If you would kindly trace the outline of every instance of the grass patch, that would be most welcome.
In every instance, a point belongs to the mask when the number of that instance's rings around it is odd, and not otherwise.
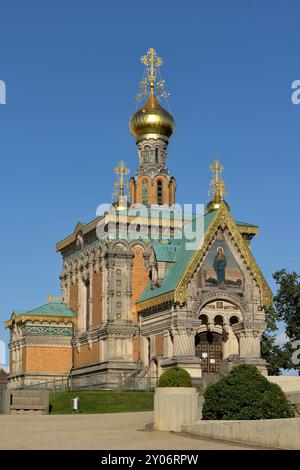
[[[70,392],[60,392],[50,393],[49,397],[50,411],[51,414],[72,414],[71,403],[71,399],[79,395],[80,401],[80,413],[112,413],[127,412],[152,411],[154,404],[154,392],[148,391],[74,391]]]

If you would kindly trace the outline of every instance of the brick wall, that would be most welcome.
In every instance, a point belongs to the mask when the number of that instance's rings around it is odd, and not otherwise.
[[[163,335],[156,335],[155,338],[155,354],[157,357],[162,356],[163,356]]]
[[[22,370],[23,372],[26,368],[26,353],[27,349],[28,348],[24,347],[22,349]]]
[[[23,348],[26,349],[25,358],[25,372],[69,372],[72,366],[72,347],[50,347],[36,346]],[[23,352],[24,355],[24,349]]]
[[[70,300],[69,307],[73,312],[78,313],[78,285],[76,282],[75,284],[71,283],[70,288]]]
[[[146,286],[149,280],[148,272],[145,268],[143,255],[144,251],[139,245],[133,248],[134,259],[132,269],[132,295],[131,299],[132,315],[132,321],[137,322],[137,318],[136,303]]]
[[[79,367],[85,365],[93,364],[101,362],[100,361],[100,343],[98,342],[94,342],[91,346],[91,350],[88,345],[81,346],[79,352],[75,350],[74,351],[74,365],[75,367]]]
[[[143,180],[148,180],[149,190],[149,195],[148,204],[157,204],[157,181],[161,179],[163,186],[163,203],[168,205],[170,201],[169,194],[169,180],[163,175],[156,176],[153,182],[149,176],[145,175],[138,178],[137,181],[136,193],[135,193],[134,188],[134,184],[132,181],[132,190],[131,194],[132,199],[134,199],[136,203],[142,204],[142,194]],[[136,197],[132,195],[137,194]]]
[[[102,324],[102,273],[101,271],[97,274],[98,273],[93,273],[92,285],[93,299],[93,305],[92,324],[93,326],[97,326]]]

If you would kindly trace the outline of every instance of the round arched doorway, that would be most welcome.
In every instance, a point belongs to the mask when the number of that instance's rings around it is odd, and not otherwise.
[[[201,359],[202,372],[210,373],[214,373],[220,371],[220,366],[222,359],[222,337],[220,333],[214,332],[207,331],[200,333],[196,334],[195,339],[195,355]]]

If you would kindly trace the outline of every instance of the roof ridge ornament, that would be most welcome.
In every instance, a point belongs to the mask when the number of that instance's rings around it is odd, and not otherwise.
[[[219,208],[223,200],[224,196],[228,194],[225,185],[224,181],[222,177],[222,172],[224,171],[224,167],[220,163],[218,159],[215,159],[213,163],[209,167],[213,173],[213,177],[210,181],[210,188],[208,194],[213,196],[212,200],[207,204],[207,212],[210,212]],[[228,208],[226,201],[224,201]]]
[[[64,297],[52,296],[51,297],[51,293],[49,291],[47,298],[47,303],[65,303],[65,301]]]
[[[118,209],[127,209],[127,199],[126,194],[128,190],[128,183],[126,180],[126,176],[130,173],[130,169],[126,168],[125,162],[121,159],[118,166],[114,168],[114,172],[117,176],[114,186],[113,197],[117,198],[115,205]]]

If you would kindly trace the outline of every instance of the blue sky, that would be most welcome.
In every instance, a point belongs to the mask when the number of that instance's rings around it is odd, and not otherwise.
[[[7,319],[13,308],[32,308],[45,302],[48,291],[59,296],[60,257],[55,252],[55,243],[71,232],[78,220],[85,222],[93,218],[98,204],[110,201],[114,179],[113,166],[123,158],[133,174],[137,165],[136,146],[128,130],[128,119],[136,108],[135,95],[143,70],[138,58],[150,47],[155,47],[165,62],[162,73],[171,94],[169,103],[176,122],[176,130],[169,147],[168,167],[177,180],[177,202],[206,202],[210,175],[209,165],[217,155],[225,168],[224,177],[229,193],[227,198],[234,218],[258,224],[262,232],[253,242],[253,253],[273,289],[272,272],[283,267],[299,271],[299,239],[300,223],[297,207],[299,200],[299,135],[300,107],[291,103],[291,83],[300,78],[299,1],[258,0],[254,1],[214,0],[177,2],[166,0],[162,2],[74,0],[57,1],[10,0],[1,4],[0,51],[0,77],[7,85],[7,105],[0,105],[0,170],[1,244],[1,288],[0,321]],[[0,338],[8,339],[1,326]]]

